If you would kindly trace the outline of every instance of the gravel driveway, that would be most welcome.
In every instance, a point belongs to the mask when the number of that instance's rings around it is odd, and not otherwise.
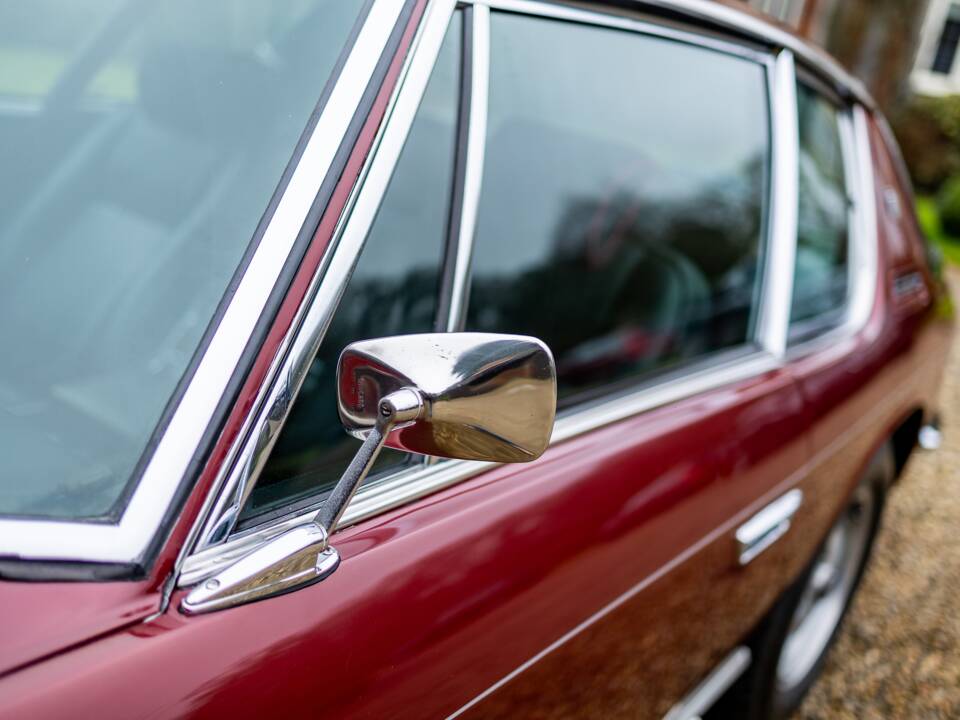
[[[795,717],[799,720],[842,719],[960,718],[960,337],[958,333],[944,379],[941,400],[944,435],[943,447],[934,453],[917,451],[908,464],[906,472],[889,497],[882,528],[871,563],[822,676]],[[950,278],[955,297],[960,286],[960,272],[953,271]]]

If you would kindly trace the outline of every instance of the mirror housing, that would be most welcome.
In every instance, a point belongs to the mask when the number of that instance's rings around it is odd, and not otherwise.
[[[440,457],[501,462],[527,462],[537,459],[549,444],[556,408],[556,373],[552,355],[544,343],[532,337],[479,333],[436,333],[383,338],[353,343],[341,353],[338,368],[338,407],[345,430],[364,439],[377,422],[381,400],[404,388],[418,393],[422,406],[414,420],[397,423],[387,436],[384,445],[401,450]]]

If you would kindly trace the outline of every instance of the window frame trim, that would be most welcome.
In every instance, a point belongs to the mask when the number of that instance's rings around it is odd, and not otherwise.
[[[651,21],[645,18],[629,17],[542,0],[472,0],[472,7],[488,9],[482,21],[487,27],[480,32],[484,36],[486,53],[473,61],[482,64],[484,98],[481,120],[485,136],[489,69],[489,10],[567,22],[579,25],[618,30],[679,43],[702,50],[716,52],[757,64],[764,72],[768,126],[768,156],[766,205],[761,227],[762,264],[758,295],[759,307],[749,338],[739,347],[744,348],[754,342],[775,355],[782,355],[786,344],[786,324],[779,319],[784,311],[784,303],[789,303],[792,275],[786,268],[792,268],[795,246],[792,240],[796,233],[796,170],[796,142],[797,138],[796,117],[795,69],[792,50],[787,49],[771,52],[754,48],[739,42]],[[469,272],[472,258],[463,263],[466,281],[455,286],[447,327],[450,331],[463,329],[470,292]],[[464,200],[474,231],[482,188],[479,181],[472,186],[473,196]],[[481,152],[477,170],[482,178],[484,157],[482,153],[485,137],[480,144]],[[472,256],[474,239],[471,233],[466,244],[467,253]]]
[[[771,143],[771,163],[765,260],[761,280],[760,305],[755,332],[758,341],[764,349],[774,357],[782,358],[787,346],[788,328],[793,289],[798,213],[798,186],[799,182],[796,77],[796,66],[793,51],[782,48],[773,58],[767,72]]]
[[[464,13],[464,48],[457,151],[454,180],[454,195],[451,203],[442,293],[437,321],[437,331],[454,332],[462,329],[469,295],[471,265],[486,151],[487,115],[489,94],[490,12],[485,5],[461,3]]]
[[[219,470],[204,507],[191,532],[191,551],[217,546],[231,536],[243,504],[251,492],[292,408],[296,396],[331,322],[365,244],[367,236],[408,134],[454,10],[455,0],[434,0],[427,8],[405,59],[382,122],[367,157],[295,318],[272,364],[251,411]]]
[[[847,294],[843,305],[795,323],[789,322],[785,358],[792,361],[816,351],[856,332],[865,324],[873,307],[878,261],[876,242],[876,224],[873,175],[869,135],[863,106],[845,101],[823,87],[823,83],[806,68],[798,67],[797,82],[805,82],[826,101],[837,106],[838,127],[847,199],[848,245]]]
[[[797,183],[796,112],[794,53],[813,63],[872,109],[873,105],[863,89],[833,62],[815,53],[794,37],[737,11],[700,0],[652,0],[636,3],[639,11],[650,5],[710,20],[713,30],[745,32],[741,24],[750,26],[748,36],[773,44],[771,50],[757,50],[738,42],[614,14],[540,0],[462,0],[459,7],[483,7],[632,31],[679,41],[699,47],[746,57],[766,66],[771,130],[771,171],[767,230],[768,256],[763,268],[762,302],[779,287],[776,314],[756,336],[756,342],[730,349],[744,354],[730,361],[711,357],[684,367],[675,378],[657,377],[623,393],[603,399],[558,418],[550,444],[563,442],[629,417],[736,382],[747,380],[781,368],[795,348],[785,348],[796,239],[796,190],[790,191]],[[316,343],[320,342],[367,235],[357,232],[357,225],[370,225],[414,116],[417,102],[410,111],[387,112],[386,133],[400,121],[406,126],[373,148],[370,161],[377,165],[385,145],[393,158],[378,193],[370,187],[370,173],[362,176],[332,244],[315,279],[319,286],[303,326],[308,326],[311,319],[322,324]],[[342,529],[467,480],[497,466],[492,463],[452,460],[408,467],[360,489],[337,528]],[[195,584],[291,527],[308,520],[315,510],[300,510],[226,537],[225,541],[193,548],[183,563],[177,583],[181,587]],[[401,77],[397,91],[400,98],[411,80],[425,87],[443,36],[442,31],[426,50],[415,41],[409,62],[413,63],[432,50],[428,63]],[[445,14],[444,31],[454,10],[454,0],[433,0],[421,25],[426,26],[439,6]],[[769,282],[770,272],[781,279],[789,257],[789,281]],[[785,309],[783,283],[789,287]],[[860,131],[868,151],[870,139]],[[858,105],[864,123],[867,112]],[[786,118],[793,114],[793,130]],[[842,329],[855,329],[850,321]]]

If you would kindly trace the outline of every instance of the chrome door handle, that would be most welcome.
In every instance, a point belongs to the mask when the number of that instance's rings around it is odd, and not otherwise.
[[[746,565],[768,548],[789,530],[792,518],[802,503],[803,493],[798,489],[793,489],[767,505],[737,529],[735,536],[738,550],[738,561],[741,566]]]

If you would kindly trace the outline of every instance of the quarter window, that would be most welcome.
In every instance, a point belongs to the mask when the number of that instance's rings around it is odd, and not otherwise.
[[[849,219],[851,204],[848,193],[843,158],[840,108],[802,81],[797,90],[799,133],[799,178],[797,247],[791,316],[791,337],[795,339],[806,335],[812,330],[835,324],[842,315],[848,293],[849,281]]]
[[[751,339],[759,284],[768,181],[769,129],[765,67],[753,60],[658,37],[510,14],[491,16],[491,56],[485,165],[473,259],[467,330],[530,334],[547,342],[557,359],[561,405],[605,391],[685,362],[745,344]]]
[[[344,432],[336,409],[336,370],[339,353],[349,343],[368,338],[431,331],[436,321],[442,256],[449,214],[456,139],[462,38],[461,13],[455,14],[391,181],[356,268],[278,441],[241,515],[241,522],[277,508],[313,502],[337,482],[360,443]],[[370,477],[412,461],[412,455],[384,448]]]

